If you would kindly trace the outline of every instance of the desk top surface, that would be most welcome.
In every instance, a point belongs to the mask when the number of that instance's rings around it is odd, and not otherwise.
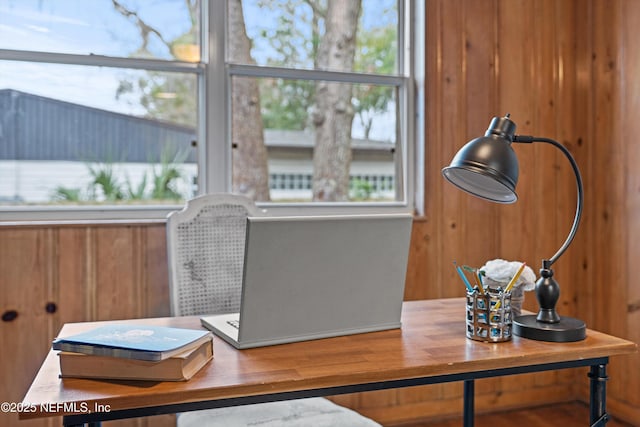
[[[108,404],[111,410],[116,410],[217,399],[295,391],[437,376],[596,358],[632,353],[637,350],[635,343],[588,329],[586,340],[569,343],[558,343],[535,341],[517,337],[502,343],[486,343],[469,340],[465,335],[465,303],[463,298],[404,302],[401,329],[360,334],[237,351],[218,337],[214,338],[214,359],[187,382],[164,382],[104,381],[80,379],[60,379],[57,352],[50,351],[23,401],[23,407],[36,409],[20,413],[21,419],[70,414],[59,406],[55,413],[42,409],[51,404],[83,402],[93,408],[97,404]],[[200,328],[199,316],[151,319],[135,319],[136,323],[192,328]],[[64,324],[59,336],[71,335],[98,326],[104,321]]]

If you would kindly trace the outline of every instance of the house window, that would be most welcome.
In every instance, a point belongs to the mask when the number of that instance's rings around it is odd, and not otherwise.
[[[27,219],[104,219],[161,218],[199,193],[231,191],[248,195],[260,205],[273,209],[302,208],[411,207],[413,191],[414,121],[411,42],[412,3],[401,0],[354,0],[333,2],[326,0],[236,0],[205,2],[197,0],[161,0],[151,3],[139,0],[41,2],[37,0],[0,2],[0,220]]]

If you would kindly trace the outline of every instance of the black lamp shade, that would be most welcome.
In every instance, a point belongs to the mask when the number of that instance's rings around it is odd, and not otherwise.
[[[515,124],[507,117],[494,117],[485,135],[469,142],[458,151],[448,167],[443,168],[442,173],[447,180],[464,191],[481,198],[495,202],[508,204],[513,203],[518,199],[515,190],[519,174],[519,169],[517,157],[511,145],[515,131]]]

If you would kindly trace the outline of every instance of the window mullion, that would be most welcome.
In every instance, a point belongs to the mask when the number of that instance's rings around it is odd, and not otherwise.
[[[21,51],[5,49],[0,49],[0,60],[8,60],[69,65],[102,66],[116,68],[121,68],[169,72],[203,73],[204,69],[203,65],[196,63],[136,58],[123,58],[98,55],[88,55],[70,54],[50,52],[28,51]]]
[[[243,64],[228,64],[229,74],[233,76],[245,77],[293,79],[298,80],[328,81],[344,83],[359,84],[367,84],[393,86],[401,86],[405,80],[403,77],[395,76],[367,74],[361,73],[318,70],[298,69],[275,67],[259,66]]]
[[[226,192],[231,190],[231,166],[230,125],[230,91],[227,86],[231,82],[227,79],[225,63],[226,35],[226,2],[222,4],[214,7],[207,7],[205,19],[209,30],[206,36],[206,66],[204,86],[204,109],[200,118],[201,127],[205,136],[205,146],[201,147],[199,163],[199,184],[199,193]]]

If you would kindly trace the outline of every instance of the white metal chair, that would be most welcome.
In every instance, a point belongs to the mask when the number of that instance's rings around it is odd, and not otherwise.
[[[167,220],[167,239],[171,311],[173,316],[226,313],[239,311],[247,216],[255,216],[260,214],[254,203],[244,196],[229,194],[209,194],[189,200],[183,210],[171,213]],[[381,426],[374,421],[324,398],[310,398],[290,401],[276,402],[206,410],[178,414],[177,423],[178,427],[227,427],[259,425],[263,427],[343,426],[356,427]]]

